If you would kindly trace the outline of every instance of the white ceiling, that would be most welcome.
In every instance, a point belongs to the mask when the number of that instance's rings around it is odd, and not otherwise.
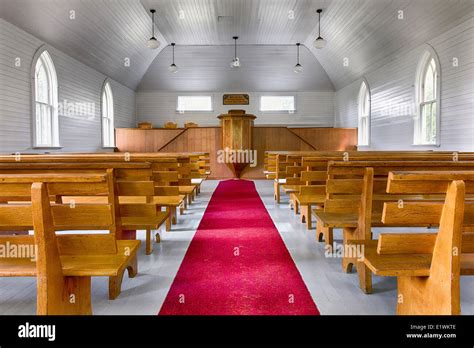
[[[2,5],[2,17],[59,49],[131,88],[150,88],[154,87],[190,90],[224,90],[228,87],[244,90],[244,86],[270,87],[276,90],[327,88],[326,76],[320,71],[322,66],[337,90],[406,51],[424,43],[464,21],[472,18],[474,4],[472,0],[234,0],[0,0]],[[241,55],[248,63],[238,76],[226,67],[233,54],[228,52],[234,35],[240,36],[239,45],[292,45],[299,41],[308,46],[319,62],[308,59],[308,52],[303,53],[305,76],[290,75],[293,64],[292,49],[285,46],[242,46]],[[157,10],[158,37],[165,47],[169,42],[176,42],[180,51],[178,55],[180,70],[172,80],[164,69],[169,60],[169,48],[157,57],[161,50],[149,50],[144,44],[150,34],[151,20],[148,11],[152,7]],[[321,28],[323,37],[329,41],[324,50],[311,48],[317,29],[317,8],[323,8]],[[69,10],[76,10],[76,20],[69,20]],[[123,62],[125,57],[131,58],[131,67],[124,67]],[[398,10],[404,10],[404,20],[397,19]],[[294,10],[295,19],[288,19],[289,10]],[[343,58],[349,58],[349,66],[343,67]],[[190,45],[219,45],[210,48]],[[184,18],[179,18],[180,10],[184,11]],[[191,82],[185,85],[185,79]],[[234,87],[239,82],[240,88]]]
[[[300,46],[300,62],[304,68],[304,73],[297,74],[292,70],[296,62],[296,45],[281,46],[267,45],[263,46],[251,45],[238,46],[238,56],[241,62],[241,69],[231,69],[230,64],[234,55],[234,47],[230,45],[224,46],[201,46],[191,45],[181,46],[177,45],[175,49],[175,62],[180,70],[176,73],[171,73],[167,70],[172,61],[172,48],[168,47],[154,60],[139,86],[138,90],[189,91],[303,91],[334,91],[333,86],[327,74],[311,52],[304,46]]]
[[[326,9],[332,0],[140,0],[146,9],[157,9],[156,19],[156,25],[169,42],[175,42],[182,45],[223,45],[232,43],[232,37],[238,35],[240,44],[292,44],[305,40],[318,23],[316,9],[321,8]],[[294,11],[294,19],[289,19],[289,11]],[[184,14],[184,18],[180,18],[180,10]]]
[[[2,18],[19,27],[67,54],[105,74],[115,80],[133,89],[137,87],[147,69],[160,50],[151,50],[146,47],[146,41],[151,35],[151,18],[145,9],[138,0],[0,0],[2,6],[1,13]],[[70,20],[70,11],[75,11],[75,20]],[[126,58],[130,58],[130,66],[126,67],[124,63]],[[159,34],[158,38],[166,45],[165,39]]]
[[[304,42],[312,51],[326,71],[337,90],[345,86],[372,71],[384,65],[389,61],[429,41],[463,22],[473,18],[474,0],[357,0],[353,1],[341,0],[333,0],[324,13],[321,22],[321,35],[329,42],[323,50],[314,49],[311,44],[316,35],[316,27]],[[349,63],[348,67],[343,66],[343,59],[348,57]],[[399,11],[403,11],[403,19],[398,19]]]

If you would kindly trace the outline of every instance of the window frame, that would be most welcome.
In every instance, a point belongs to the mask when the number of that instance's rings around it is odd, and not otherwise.
[[[361,83],[359,88],[358,97],[358,103],[357,101],[358,107],[358,146],[370,146],[371,138],[371,92],[370,87],[367,80],[364,78]],[[367,139],[366,143],[361,143],[361,134],[360,130],[362,129],[361,124],[363,118],[366,118],[366,135]],[[367,115],[362,116],[362,109],[363,105],[361,104],[366,101],[361,99],[368,97],[368,110]],[[364,91],[364,87],[366,92],[362,97],[362,92]]]
[[[59,88],[59,84],[57,72],[50,51],[46,45],[42,45],[35,53],[32,61],[30,73],[31,75],[31,129],[32,133],[31,137],[32,143],[32,148],[37,149],[50,149],[61,148],[60,144],[59,131],[60,127],[58,109],[59,100],[58,96]],[[50,119],[51,143],[39,143],[39,139],[37,125],[38,120],[37,109],[38,104],[42,106],[46,106],[50,108]],[[41,62],[44,67],[47,76],[48,84],[48,103],[41,102],[36,100],[37,90],[37,83],[36,74],[38,62]]]
[[[264,113],[271,114],[271,113],[276,114],[293,114],[297,112],[297,106],[296,108],[297,102],[297,98],[295,94],[265,94],[259,96],[259,109],[258,109],[260,113]],[[265,97],[292,97],[293,99],[294,109],[292,110],[262,110],[262,98],[264,98]]]
[[[189,113],[210,113],[214,112],[214,99],[212,94],[204,94],[194,95],[181,94],[176,97],[176,113],[180,114]],[[210,100],[211,110],[179,110],[179,98],[181,97],[185,97],[183,98],[190,97],[203,97],[210,98]]]
[[[441,144],[440,134],[441,118],[441,65],[437,53],[430,45],[426,45],[418,64],[415,83],[415,109],[414,122],[413,145],[416,146],[434,146],[439,147]],[[423,112],[424,106],[429,104],[431,105],[436,104],[436,123],[435,141],[428,143],[423,141],[422,136],[422,128],[424,119],[422,114]],[[430,65],[431,61],[434,61],[436,71],[435,75],[436,79],[436,85],[435,83],[436,92],[433,99],[429,101],[424,101],[424,94],[425,88],[424,83],[426,78],[426,74]]]
[[[101,129],[102,147],[110,149],[116,147],[115,138],[115,115],[114,98],[112,88],[109,79],[106,79],[103,84],[101,91]],[[109,103],[111,107],[112,113],[111,117],[104,116],[104,97],[108,97],[107,94],[110,94],[111,101]],[[109,142],[111,139],[111,144],[105,142],[105,132],[104,121],[108,119],[109,125],[109,137]],[[111,115],[107,112],[107,116]]]

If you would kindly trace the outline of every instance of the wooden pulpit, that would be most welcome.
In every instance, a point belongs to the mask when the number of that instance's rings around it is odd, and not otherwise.
[[[227,114],[223,114],[219,115],[222,135],[222,150],[226,152],[226,156],[224,156],[226,165],[230,168],[236,177],[239,178],[241,173],[246,166],[252,162],[250,161],[253,157],[252,137],[255,115],[245,113],[245,110],[229,110]]]

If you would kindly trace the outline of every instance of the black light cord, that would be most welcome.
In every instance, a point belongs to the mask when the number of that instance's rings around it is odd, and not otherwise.
[[[317,13],[319,14],[318,29],[318,37],[322,37],[320,35],[320,20],[321,12]]]
[[[297,45],[297,66],[299,63],[299,53],[300,43],[295,44]]]

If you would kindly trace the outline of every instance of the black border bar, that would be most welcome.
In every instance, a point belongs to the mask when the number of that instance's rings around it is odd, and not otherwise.
[[[89,317],[57,316],[0,316],[0,348],[35,345],[33,346],[108,345],[118,345],[123,344],[134,347],[150,344],[161,346],[181,344],[193,345],[230,344],[283,344],[292,346],[306,344],[313,346],[323,345],[365,345],[369,344],[384,345],[436,345],[465,346],[474,347],[474,316],[93,316]],[[51,342],[46,338],[22,338],[18,336],[20,325],[55,325],[55,340]],[[421,334],[423,337],[407,337]]]

